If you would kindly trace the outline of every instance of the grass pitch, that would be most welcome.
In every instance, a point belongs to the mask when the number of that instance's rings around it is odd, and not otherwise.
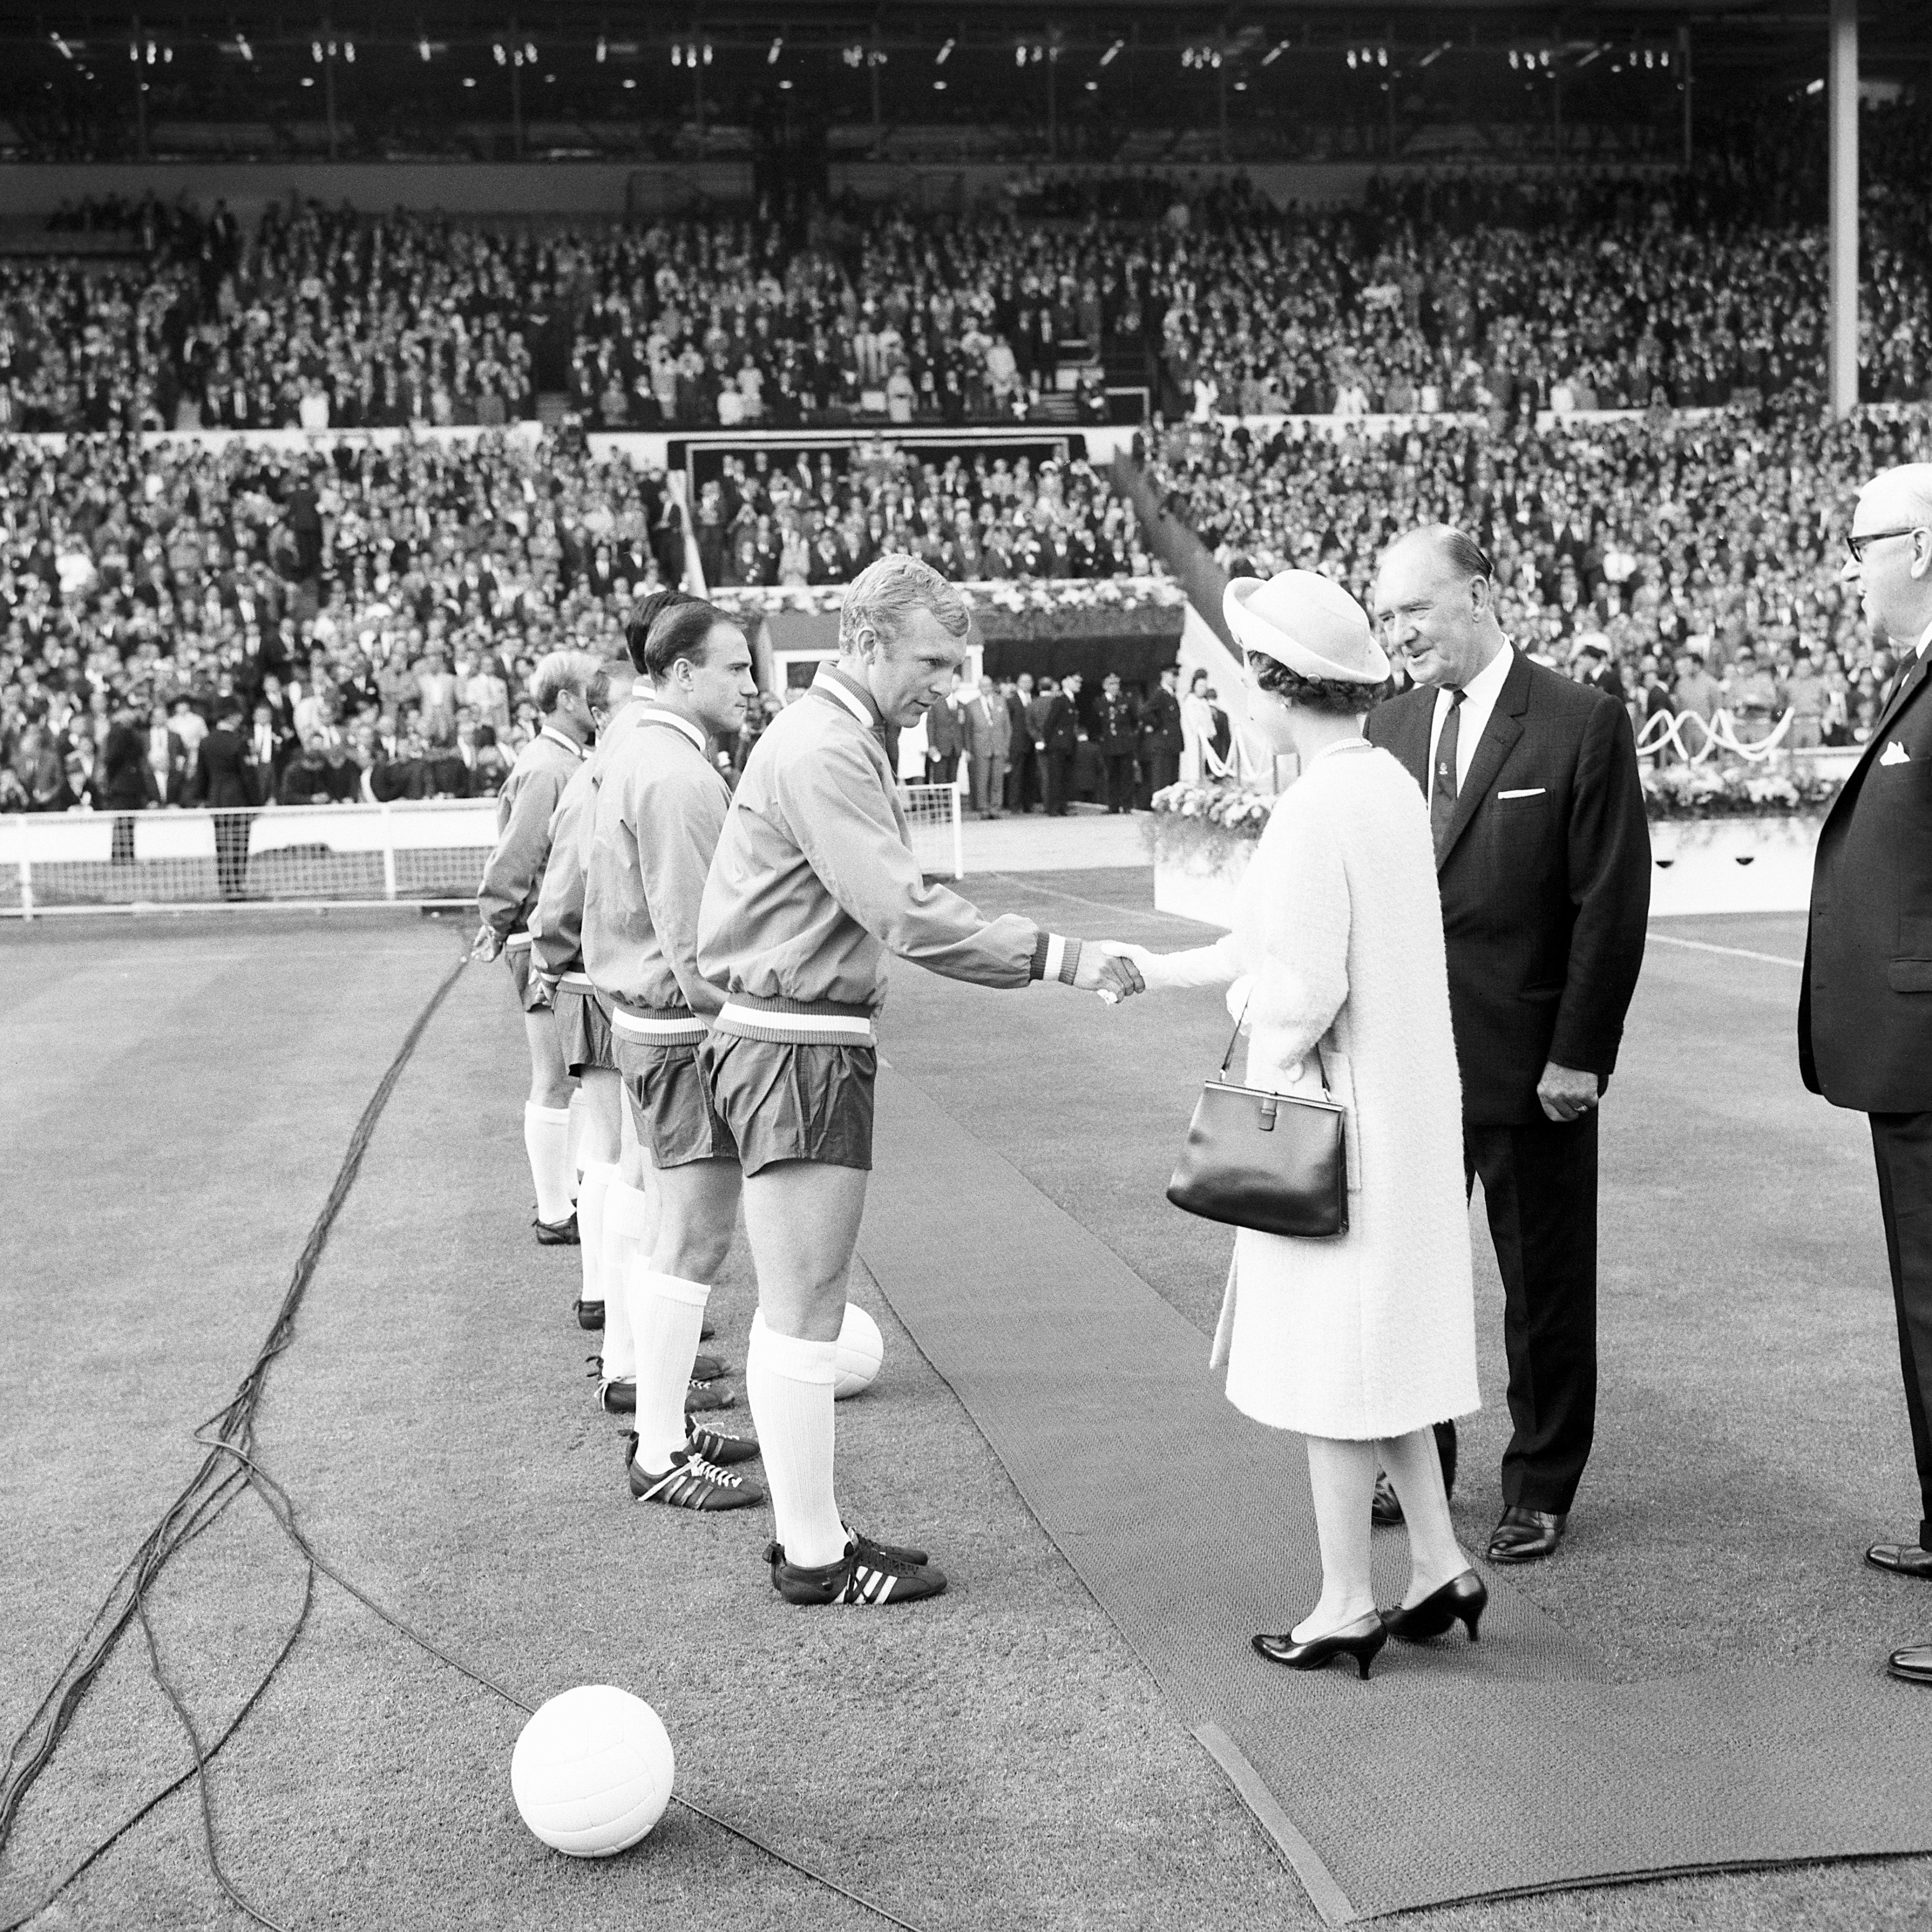
[[[679,1750],[679,1790],[920,1926],[1312,1927],[1300,1888],[1023,1508],[982,1442],[881,1304],[887,1367],[872,1392],[842,1407],[840,1488],[850,1514],[880,1534],[929,1541],[956,1581],[948,1598],[901,1616],[812,1616],[778,1603],[758,1564],[769,1514],[706,1519],[638,1510],[622,1487],[621,1430],[590,1407],[584,1338],[568,1319],[576,1255],[531,1246],[520,1126],[521,1030],[501,970],[470,970],[433,1025],[384,1119],[261,1413],[261,1450],[323,1552],[391,1609],[532,1701],[582,1681],[622,1683],[658,1706]],[[0,1402],[0,1721],[10,1738],[77,1637],[108,1581],[200,1460],[188,1436],[253,1358],[368,1093],[460,940],[452,926],[372,916],[61,923],[0,937],[10,1046],[0,1073],[0,1202],[9,1216]],[[1928,1634],[1932,1594],[1860,1568],[1862,1545],[1917,1520],[1864,1124],[1803,1096],[1794,1066],[1792,967],[1655,944],[1604,1118],[1604,1398],[1597,1453],[1562,1556],[1522,1585],[1632,1674],[1693,1670],[1715,1658],[1864,1657]],[[212,1773],[223,1858],[242,1892],[286,1926],[874,1926],[883,1922],[676,1808],[638,1852],[604,1866],[556,1858],[522,1832],[507,1790],[518,1714],[424,1656],[323,1581],[304,1640]],[[881,1036],[886,1054],[1122,1254],[1205,1333],[1220,1290],[1225,1240],[1160,1196],[1195,1085],[1220,1058],[1226,1024],[1211,994],[1102,1011],[1052,992],[993,995],[900,968]],[[1908,1860],[1675,1881],[1424,1914],[1430,1928],[1904,1926],[1932,1916],[1932,1861]],[[0,1873],[3,1924],[190,1758],[134,1636],[124,1642],[24,1812]],[[158,1639],[203,1731],[217,1730],[267,1667],[301,1600],[301,1566],[256,1502],[244,1498],[185,1554],[153,1599]],[[243,1925],[207,1871],[191,1788],[163,1804],[39,1922],[46,1926]],[[976,881],[978,896],[1078,931],[1184,945],[1205,935],[1151,912],[1144,872]],[[1498,1292],[1484,1269],[1484,1413],[1467,1432],[1457,1514],[1467,1541],[1487,1532],[1502,1437]],[[1671,922],[1659,935],[1796,959],[1796,920]],[[752,1297],[741,1246],[714,1301],[725,1358],[741,1364]]]

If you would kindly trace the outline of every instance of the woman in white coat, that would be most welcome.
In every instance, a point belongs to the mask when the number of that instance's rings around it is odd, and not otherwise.
[[[1228,984],[1229,1011],[1246,1022],[1248,1086],[1319,1098],[1324,1081],[1346,1113],[1348,1231],[1336,1238],[1288,1238],[1241,1228],[1214,1348],[1232,1402],[1259,1422],[1305,1435],[1324,1572],[1321,1598],[1288,1634],[1253,1639],[1262,1655],[1300,1670],[1349,1655],[1364,1675],[1388,1634],[1419,1641],[1463,1622],[1473,1641],[1487,1592],[1456,1541],[1431,1425],[1479,1406],[1459,1080],[1451,1029],[1440,908],[1426,808],[1413,778],[1361,735],[1364,715],[1390,669],[1360,604],[1325,577],[1294,570],[1230,585],[1225,607],[1255,686],[1250,724],[1300,761],[1302,776],[1279,801],[1243,881],[1235,930],[1212,946],[1163,956],[1126,948],[1150,988]],[[1400,1606],[1378,1614],[1370,1590],[1370,1506],[1378,1461],[1400,1496],[1411,1540],[1412,1576]]]

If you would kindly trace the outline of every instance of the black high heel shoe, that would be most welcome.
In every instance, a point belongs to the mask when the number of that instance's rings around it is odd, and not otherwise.
[[[1312,1639],[1298,1642],[1289,1633],[1276,1636],[1258,1634],[1252,1638],[1252,1646],[1259,1655],[1298,1671],[1323,1669],[1338,1656],[1347,1655],[1354,1659],[1363,1680],[1369,1678],[1371,1663],[1387,1640],[1388,1630],[1378,1612],[1372,1612],[1342,1629]]]
[[[1459,1620],[1466,1625],[1470,1642],[1478,1642],[1478,1622],[1490,1598],[1486,1586],[1472,1569],[1462,1573],[1412,1606],[1386,1610],[1380,1613],[1387,1632],[1402,1642],[1422,1642],[1444,1634]]]

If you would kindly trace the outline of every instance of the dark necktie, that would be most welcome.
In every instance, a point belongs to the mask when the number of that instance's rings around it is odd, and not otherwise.
[[[1888,709],[1904,691],[1924,661],[1922,655],[1915,651],[1902,660],[1889,683],[1880,707],[1881,712]]]
[[[1451,705],[1437,742],[1430,800],[1430,818],[1436,855],[1439,862],[1444,850],[1457,800],[1457,772],[1460,711],[1467,693],[1457,688],[1450,691]]]

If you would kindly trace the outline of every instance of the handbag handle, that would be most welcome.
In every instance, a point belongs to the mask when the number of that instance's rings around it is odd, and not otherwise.
[[[1225,1076],[1230,1066],[1234,1051],[1246,1022],[1252,995],[1252,990],[1236,1022],[1219,1070],[1220,1074]],[[1324,1099],[1333,1101],[1326,1072],[1325,1064],[1318,1038],[1313,1044],[1312,1049],[1316,1060]]]

